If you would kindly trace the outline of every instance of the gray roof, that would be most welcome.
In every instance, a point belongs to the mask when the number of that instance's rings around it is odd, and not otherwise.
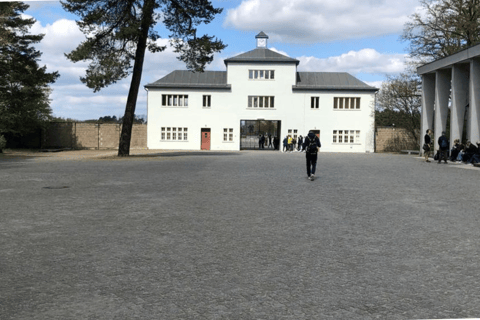
[[[223,60],[226,65],[231,62],[244,63],[294,63],[297,65],[299,64],[299,60],[294,59],[284,55],[278,53],[266,48],[257,48],[248,52]]]
[[[231,85],[227,84],[226,71],[208,71],[195,73],[191,71],[181,70],[177,70],[152,83],[145,86],[147,88],[170,88],[193,89],[197,88],[204,89],[220,89],[231,90]],[[347,90],[378,91],[378,89],[368,85],[347,73],[319,72],[297,72],[297,84],[293,86],[292,90]]]
[[[258,35],[257,34],[255,38],[268,38],[268,34],[267,36],[262,30]]]
[[[293,90],[351,90],[374,91],[378,91],[378,89],[368,85],[347,73],[321,72],[297,72],[297,84],[293,86]]]
[[[215,71],[195,72],[184,70],[177,70],[152,83],[145,85],[146,88],[192,88],[215,89],[231,89],[231,86],[227,84],[226,71]]]

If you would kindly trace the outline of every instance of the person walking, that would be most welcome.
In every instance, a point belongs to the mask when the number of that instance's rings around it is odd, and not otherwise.
[[[282,152],[286,152],[287,150],[288,141],[288,137],[286,135],[285,138],[283,140],[283,148]]]
[[[298,139],[298,146],[297,151],[300,151],[298,152],[302,151],[303,142],[303,138],[301,134]]]
[[[430,162],[429,158],[431,147],[431,130],[429,129],[427,129],[424,139],[424,143],[423,147],[425,159],[426,162]]]
[[[442,131],[442,135],[438,138],[439,151],[438,163],[441,163],[442,158],[447,164],[447,159],[449,147],[449,142],[446,136],[446,132],[444,131]]]
[[[306,158],[307,176],[309,180],[313,181],[315,178],[316,167],[318,156],[318,152],[321,146],[320,140],[313,131],[309,131],[308,135],[304,140],[303,148],[306,152]]]

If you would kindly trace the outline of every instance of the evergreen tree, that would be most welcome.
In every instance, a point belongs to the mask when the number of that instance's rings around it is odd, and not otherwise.
[[[37,62],[42,54],[32,46],[43,39],[44,35],[29,35],[29,28],[35,23],[35,19],[25,19],[20,16],[29,6],[20,2],[0,2],[0,126],[0,134],[4,134],[7,138],[28,134],[42,126],[51,118],[51,109],[49,105],[49,98],[50,90],[48,85],[55,82],[58,76],[58,72],[46,73],[46,67],[40,67]]]
[[[186,63],[188,69],[198,72],[202,72],[207,64],[213,60],[213,54],[220,51],[226,47],[219,39],[206,35],[197,38],[197,26],[203,23],[207,24],[212,21],[215,15],[221,13],[222,9],[215,9],[209,0],[92,0],[63,0],[62,5],[67,11],[79,15],[81,19],[77,23],[82,31],[88,38],[66,56],[72,61],[91,61],[84,77],[80,80],[95,92],[132,74],[132,78],[126,105],[119,145],[118,156],[128,156],[129,152],[132,128],[146,49],[154,53],[163,51],[166,47],[157,45],[155,41],[161,36],[154,29],[157,21],[161,21],[170,32],[171,42],[175,50],[179,55],[178,59]]]

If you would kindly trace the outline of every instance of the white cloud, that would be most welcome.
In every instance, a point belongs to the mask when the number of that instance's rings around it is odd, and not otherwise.
[[[83,34],[73,20],[61,19],[51,24],[43,25],[38,20],[31,29],[30,34],[45,34],[44,39],[35,47],[43,53],[39,65],[46,65],[48,72],[58,71],[60,76],[56,82],[50,86],[54,90],[50,96],[52,109],[55,116],[74,118],[80,120],[93,119],[108,115],[123,116],[131,78],[124,79],[96,93],[81,82],[79,78],[84,75],[89,62],[80,62],[74,63],[68,60],[64,54],[69,52],[76,48],[85,38]],[[155,54],[146,53],[139,94],[137,100],[136,114],[146,114],[146,93],[143,89],[143,85],[155,81],[176,69],[184,69],[184,64],[177,60],[172,48],[168,47],[164,52]],[[168,39],[158,39],[158,45],[168,45]]]
[[[374,74],[392,74],[404,71],[405,65],[406,54],[382,54],[373,49],[363,49],[358,51],[350,51],[342,55],[325,58],[308,57],[304,56],[296,58],[300,61],[298,69],[302,71],[344,72],[348,72],[354,75],[359,73]]]
[[[325,42],[366,37],[373,37],[400,32],[409,16],[414,13],[418,6],[418,0],[368,0],[364,1],[352,0],[243,0],[241,4],[236,8],[228,10],[224,26],[242,30],[256,31],[261,30],[265,31],[273,41],[297,43]]]

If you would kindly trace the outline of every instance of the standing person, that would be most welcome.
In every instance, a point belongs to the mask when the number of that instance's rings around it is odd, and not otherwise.
[[[426,133],[424,139],[424,143],[423,147],[425,159],[426,162],[430,162],[429,158],[431,147],[431,130],[427,128]]]
[[[272,136],[270,133],[268,136],[268,148],[272,147],[273,148],[274,148],[272,144]]]
[[[297,151],[301,152],[300,151],[302,150],[303,142],[303,138],[301,134],[298,139],[298,146]]]
[[[438,140],[439,150],[439,154],[438,163],[441,163],[442,158],[447,164],[447,159],[449,147],[449,142],[446,136],[446,132],[444,131],[442,131],[442,135],[440,136]]]
[[[288,144],[288,148],[287,148],[291,153],[292,151],[292,147],[293,139],[289,134],[287,142]]]
[[[283,148],[282,152],[286,152],[287,150],[288,141],[288,137],[286,135],[283,141]]]
[[[263,149],[264,149],[265,143],[265,137],[262,133],[260,140],[260,148]]]
[[[297,141],[295,137],[293,137],[292,142],[292,151],[296,151],[296,145]]]
[[[309,131],[308,135],[304,140],[303,148],[306,152],[306,159],[307,175],[309,180],[313,181],[315,178],[316,167],[318,155],[318,152],[321,146],[319,139],[313,131]]]

